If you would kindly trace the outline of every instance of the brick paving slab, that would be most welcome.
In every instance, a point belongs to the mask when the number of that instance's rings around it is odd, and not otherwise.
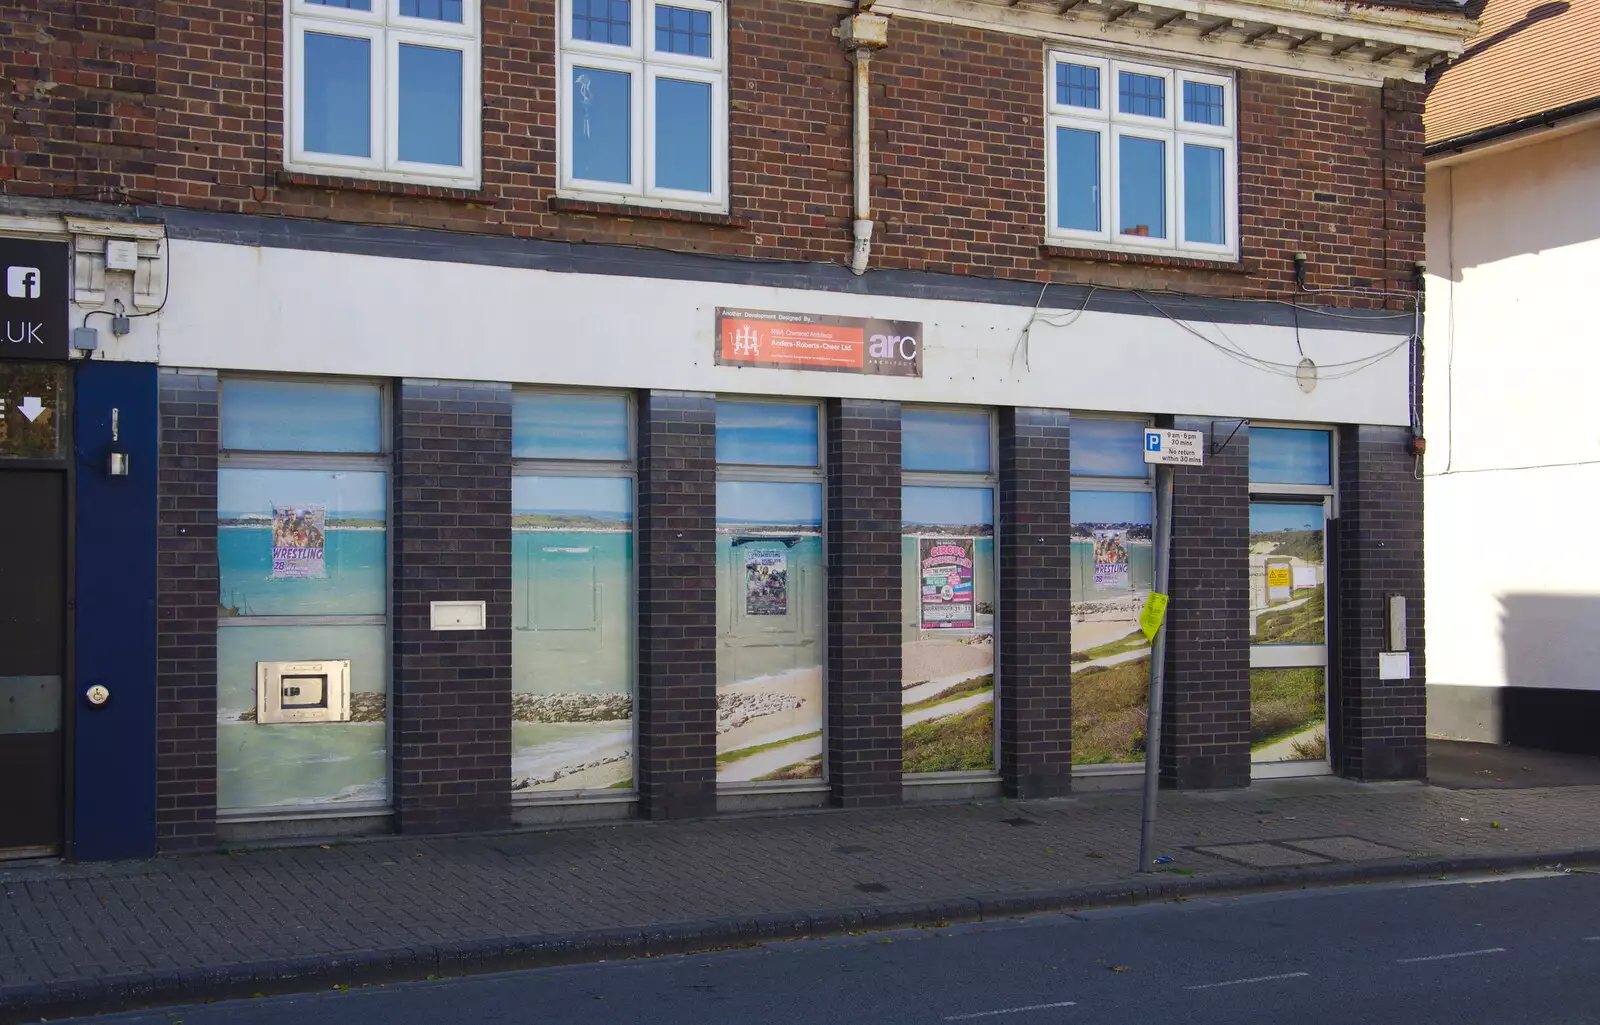
[[[1469,865],[1518,864],[1575,852],[1600,860],[1600,787],[1473,791],[1326,780],[1261,782],[1248,791],[1163,793],[1156,852],[1176,859],[1151,877],[1132,871],[1139,831],[1139,795],[1121,792],[1037,801],[988,802],[585,826],[517,834],[385,839],[87,865],[31,864],[0,868],[0,1019],[133,1004],[668,951],[803,934],[1014,914],[1060,907],[1268,885],[1307,885]],[[1315,866],[1254,870],[1195,849],[1286,841],[1335,859]]]

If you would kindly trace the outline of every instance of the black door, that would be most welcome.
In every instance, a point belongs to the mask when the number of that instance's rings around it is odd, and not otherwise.
[[[60,847],[63,834],[63,684],[65,673],[65,473],[58,471],[0,470],[0,855],[52,853]]]

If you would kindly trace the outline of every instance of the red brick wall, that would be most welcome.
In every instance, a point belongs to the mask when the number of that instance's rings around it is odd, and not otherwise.
[[[118,199],[230,211],[649,246],[750,258],[840,262],[848,258],[850,214],[850,70],[832,32],[841,11],[796,0],[730,0],[730,218],[626,216],[577,204],[551,207],[555,175],[554,0],[484,0],[483,190],[472,192],[284,176],[281,165],[281,0],[0,0],[0,193]],[[1307,251],[1313,288],[1409,282],[1413,262],[1421,259],[1421,86],[1355,87],[1251,71],[1239,72],[1241,266],[1222,270],[1206,261],[1073,255],[1077,250],[1041,250],[1044,203],[1042,81],[1045,45],[1039,40],[898,18],[890,26],[890,46],[873,60],[875,267],[1240,295],[1283,295],[1293,290],[1292,254]]]

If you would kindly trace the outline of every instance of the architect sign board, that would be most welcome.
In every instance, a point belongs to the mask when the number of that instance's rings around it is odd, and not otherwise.
[[[716,360],[718,365],[914,377],[922,376],[923,327],[922,323],[815,314],[716,308]]]
[[[1191,465],[1198,466],[1204,464],[1204,437],[1201,432],[1164,429],[1146,429],[1144,437],[1144,462],[1149,464]]]

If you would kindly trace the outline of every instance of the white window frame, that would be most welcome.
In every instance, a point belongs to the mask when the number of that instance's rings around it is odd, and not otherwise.
[[[559,3],[558,120],[558,195],[566,198],[631,205],[721,213],[728,211],[727,43],[726,10],[721,0],[630,0],[630,45],[624,46],[575,39],[572,34],[572,0]],[[574,122],[572,76],[577,65],[630,74],[630,182],[625,184],[577,178],[572,169],[573,148],[568,140]],[[663,77],[711,86],[711,187],[708,193],[654,186],[656,162],[655,83]],[[711,57],[701,57],[657,51],[655,44],[655,10],[661,5],[705,12],[711,16]]]
[[[462,0],[462,22],[454,23],[399,15],[401,0],[372,0],[372,11],[348,10],[302,0],[286,0],[288,11],[286,58],[284,62],[285,167],[290,171],[426,185],[476,188],[481,185],[481,21],[479,0]],[[370,157],[315,152],[305,148],[304,36],[308,32],[364,38],[369,41],[371,64]],[[399,159],[399,114],[398,47],[402,44],[459,51],[462,55],[462,165],[453,167]]]
[[[1191,255],[1237,262],[1239,251],[1236,84],[1233,76],[1184,68],[1159,66],[1084,53],[1049,50],[1045,78],[1046,241],[1072,246],[1169,256]],[[1166,174],[1165,199],[1166,238],[1158,239],[1123,233],[1120,229],[1120,139],[1125,136],[1159,140],[1165,143]],[[1058,127],[1093,132],[1100,136],[1099,231],[1058,227],[1056,131]],[[1194,241],[1186,236],[1184,145],[1202,145],[1223,150],[1224,208],[1224,244]],[[1126,114],[1120,111],[1120,73],[1125,71],[1159,78],[1164,82],[1165,108],[1163,117]],[[1063,63],[1098,68],[1101,78],[1099,108],[1080,107],[1056,102],[1056,69]],[[1183,116],[1183,83],[1191,81],[1223,88],[1223,124],[1219,126],[1187,121]]]

